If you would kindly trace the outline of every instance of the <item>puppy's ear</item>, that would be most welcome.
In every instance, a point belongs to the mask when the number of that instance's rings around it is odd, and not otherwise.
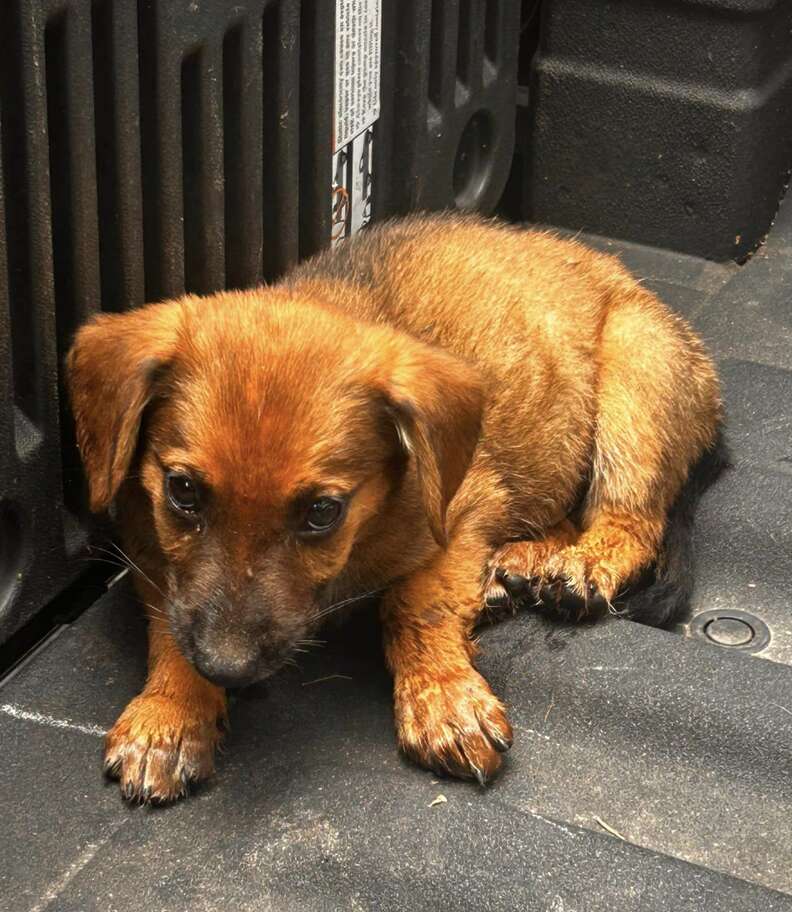
[[[88,480],[91,510],[98,512],[108,507],[127,473],[136,448],[143,411],[152,397],[158,375],[175,351],[181,310],[178,305],[165,303],[153,305],[122,314],[104,314],[96,317],[78,332],[66,360],[67,380],[76,426],[76,436]]]
[[[446,514],[448,506],[466,475],[479,439],[485,398],[482,380],[476,371],[457,358],[439,349],[404,339],[400,343],[395,363],[385,384],[386,407],[395,425],[400,442],[409,458],[414,460],[422,499],[431,531],[439,544],[446,543]]]

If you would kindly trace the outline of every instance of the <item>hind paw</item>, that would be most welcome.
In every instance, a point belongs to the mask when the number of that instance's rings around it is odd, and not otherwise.
[[[535,542],[515,542],[501,548],[493,557],[490,567],[490,578],[486,594],[486,605],[497,608],[540,607],[558,612],[566,616],[579,618],[603,613],[608,608],[612,610],[612,601],[620,587],[620,581],[607,564],[592,558],[575,545],[560,548],[542,540]]]

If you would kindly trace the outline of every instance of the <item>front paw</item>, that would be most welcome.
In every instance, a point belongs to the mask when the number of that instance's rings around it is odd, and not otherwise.
[[[503,705],[492,693],[485,680],[472,668],[443,676],[415,674],[397,678],[395,689],[395,711],[397,734],[400,746],[407,755],[422,766],[463,778],[476,778],[482,786],[501,766],[501,754],[512,745],[512,731]]]
[[[109,777],[118,779],[125,799],[143,802],[166,803],[185,796],[191,783],[207,778],[214,770],[214,753],[221,736],[222,714],[214,709],[210,710],[163,696],[142,694],[131,701],[105,738],[104,770]]]

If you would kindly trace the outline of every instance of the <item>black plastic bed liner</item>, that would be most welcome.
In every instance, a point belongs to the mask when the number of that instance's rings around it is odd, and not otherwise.
[[[792,205],[785,205],[767,244],[743,267],[717,265],[685,256],[591,238],[592,243],[615,251],[674,307],[690,316],[719,359],[725,388],[734,468],[706,497],[700,514],[698,586],[693,620],[673,633],[619,621],[573,628],[524,614],[483,631],[481,668],[510,707],[516,739],[500,777],[489,789],[437,778],[406,763],[395,753],[388,678],[383,669],[375,624],[364,620],[329,634],[329,643],[302,665],[237,698],[231,710],[232,730],[215,779],[188,800],[165,810],[129,806],[100,778],[101,735],[142,684],[145,665],[143,627],[126,581],[114,587],[75,623],[60,630],[0,687],[0,910],[318,910],[513,909],[558,912],[613,910],[792,910],[792,277]],[[716,610],[724,624],[706,627],[710,635],[738,646],[713,646],[695,617]]]

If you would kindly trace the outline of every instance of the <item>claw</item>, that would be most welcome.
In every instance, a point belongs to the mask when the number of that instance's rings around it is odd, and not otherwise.
[[[512,745],[511,739],[507,739],[499,735],[489,735],[489,740],[491,741],[498,751],[502,753],[508,751]]]
[[[518,574],[509,572],[499,567],[496,571],[496,578],[502,585],[508,594],[513,598],[518,600],[524,597],[530,588],[530,583],[527,577]]]
[[[496,584],[490,587],[485,594],[485,604],[487,608],[494,609],[501,609],[509,607],[511,603],[510,596],[501,585]]]
[[[469,764],[470,768],[474,776],[482,787],[487,784],[487,779],[486,775],[482,769],[471,763]]]

